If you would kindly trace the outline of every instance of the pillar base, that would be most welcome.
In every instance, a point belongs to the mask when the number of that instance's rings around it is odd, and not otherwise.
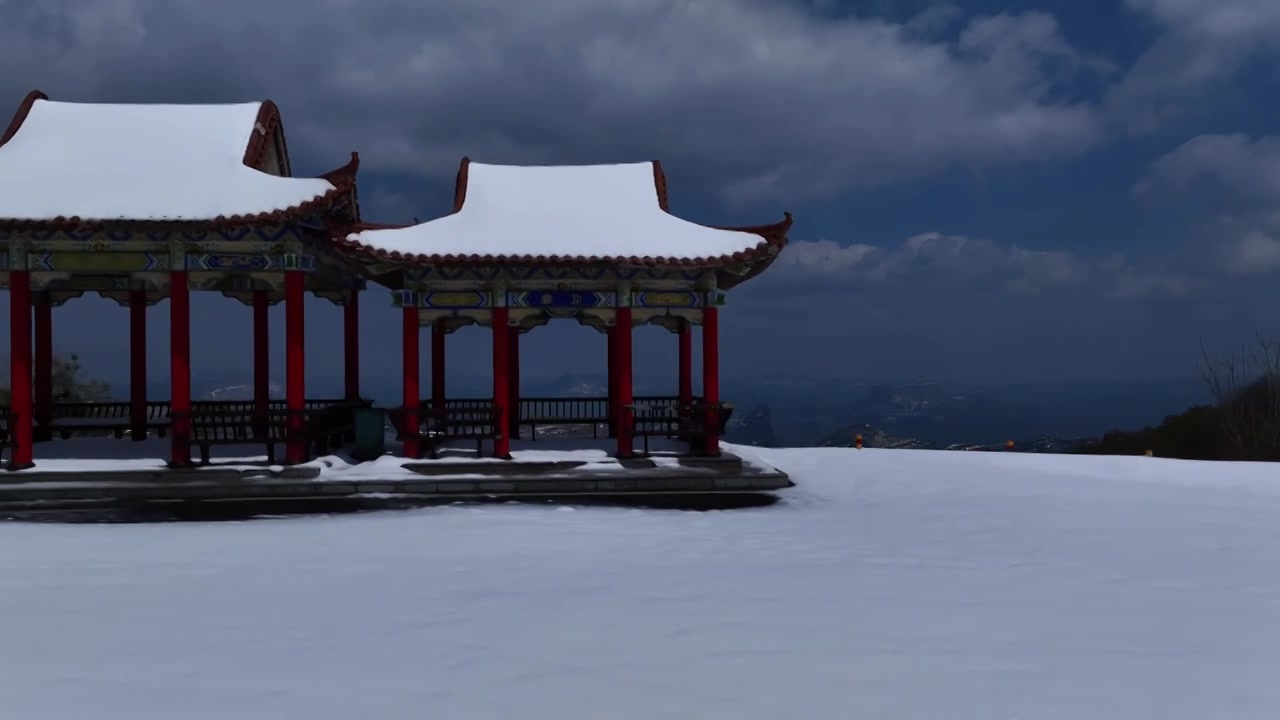
[[[10,462],[4,467],[8,471],[17,471],[35,468],[35,463],[32,462],[17,464]]]

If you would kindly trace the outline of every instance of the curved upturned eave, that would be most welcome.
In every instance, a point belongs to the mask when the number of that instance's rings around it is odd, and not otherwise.
[[[792,213],[786,212],[783,220],[772,224],[743,227],[713,226],[700,223],[690,223],[715,230],[748,233],[760,236],[760,242],[754,246],[732,254],[694,258],[651,256],[573,256],[551,255],[475,255],[416,253],[407,253],[375,247],[358,239],[359,232],[338,233],[332,240],[334,246],[343,251],[366,256],[371,259],[409,265],[442,264],[465,265],[563,264],[580,266],[591,265],[700,267],[711,269],[772,257],[784,247],[788,241],[787,234],[793,222]]]
[[[307,216],[335,208],[352,198],[355,191],[355,174],[358,167],[358,159],[353,151],[352,161],[341,167],[319,176],[333,185],[329,190],[304,202],[270,211],[253,214],[221,215],[211,218],[146,219],[126,218],[82,218],[78,216],[60,216],[50,219],[0,218],[0,229],[77,229],[116,226],[204,225],[214,227],[261,225]],[[358,207],[352,206],[353,213],[358,217]]]
[[[280,147],[284,147],[282,118],[278,108],[274,102],[268,99],[260,102],[254,129],[246,145],[242,164],[259,171],[265,172],[261,166],[263,160],[278,135],[281,139]],[[283,155],[279,158],[284,177],[292,177],[291,164],[286,150],[282,150]]]
[[[48,95],[37,89],[33,89],[27,94],[19,105],[4,133],[0,137],[0,147],[4,146],[13,138],[24,123],[35,103],[40,100],[49,100]]]
[[[747,272],[740,274],[729,272],[725,269],[718,270],[716,274],[717,288],[723,290],[728,290],[736,287],[760,275],[774,263],[781,251],[770,254],[763,258],[750,262]]]
[[[401,290],[405,288],[403,272],[407,269],[418,266],[418,263],[377,256],[362,252],[352,252],[351,248],[335,244],[337,252],[351,263],[371,270],[373,266],[389,263],[396,269],[379,273],[368,272],[364,277],[391,290]],[[715,272],[717,289],[730,290],[760,275],[776,261],[780,251],[775,251],[762,254],[745,262],[719,264],[706,266],[707,269]],[[490,266],[497,264],[492,262],[466,262],[452,263],[442,261],[433,263],[437,265]],[[591,265],[608,265],[613,264],[603,261],[566,263],[560,262],[543,264],[569,265],[583,267]],[[739,274],[729,271],[729,267],[744,264],[748,266],[747,272]]]

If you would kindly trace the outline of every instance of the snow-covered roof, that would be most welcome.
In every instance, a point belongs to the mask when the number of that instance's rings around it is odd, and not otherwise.
[[[270,214],[310,205],[338,191],[333,177],[297,178],[276,176],[249,166],[253,147],[261,148],[270,124],[279,125],[279,115],[272,103],[183,105],[163,104],[103,104],[52,102],[36,91],[27,97],[0,144],[0,220],[39,221],[75,218],[80,220],[203,221]]]
[[[738,228],[713,227],[682,220],[667,212],[665,178],[657,162],[577,166],[515,166],[474,163],[464,159],[460,170],[454,211],[451,215],[402,228],[368,229],[348,234],[343,246],[382,257],[423,261],[500,261],[521,260],[647,262],[674,264],[716,263],[765,255],[785,244],[790,218],[772,225]]]

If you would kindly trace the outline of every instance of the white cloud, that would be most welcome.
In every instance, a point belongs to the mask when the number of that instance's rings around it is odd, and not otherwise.
[[[1247,233],[1229,246],[1226,262],[1227,270],[1242,275],[1261,275],[1280,270],[1280,239],[1255,229]]]
[[[1126,0],[1129,8],[1154,20],[1163,29],[1160,37],[1138,60],[1119,85],[1113,88],[1109,101],[1112,112],[1132,132],[1150,131],[1170,119],[1194,109],[1195,103],[1250,60],[1264,60],[1280,52],[1280,4],[1272,0]]]
[[[1214,190],[1230,193],[1246,201],[1280,202],[1280,137],[1274,136],[1254,139],[1242,134],[1200,135],[1153,162],[1147,174],[1134,188],[1139,195],[1182,194],[1192,191],[1200,180],[1212,181]]]
[[[1280,135],[1254,139],[1242,134],[1198,136],[1153,162],[1148,173],[1134,188],[1139,196],[1179,200],[1194,194],[1208,195],[1219,206],[1228,208],[1215,219],[1193,233],[1226,272],[1241,275],[1262,275],[1280,270],[1280,241],[1276,240],[1280,225]]]
[[[1003,302],[1018,296],[1060,295],[1126,299],[1185,296],[1205,286],[1203,282],[1154,262],[1135,262],[1118,254],[1092,259],[1064,250],[1032,250],[1015,245],[1004,245],[988,239],[931,232],[909,237],[897,246],[882,247],[863,244],[842,245],[834,241],[791,242],[768,272],[747,287],[759,285],[761,293],[779,291],[796,297],[844,293],[860,303],[868,293],[895,301],[904,293],[920,298],[988,297]]]
[[[842,246],[832,240],[825,240],[792,242],[774,263],[774,270],[822,274],[834,274],[845,273],[864,262],[878,250],[875,246],[860,244]]]

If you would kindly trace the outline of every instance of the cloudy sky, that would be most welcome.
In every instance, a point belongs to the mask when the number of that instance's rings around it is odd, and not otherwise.
[[[663,160],[675,213],[716,224],[753,224],[796,213],[791,245],[769,272],[733,293],[722,324],[725,372],[848,375],[877,379],[923,375],[952,380],[1108,379],[1193,375],[1200,344],[1227,349],[1258,332],[1280,327],[1280,130],[1280,4],[1272,0],[794,0],[221,0],[0,0],[0,102],[14,108],[32,87],[64,101],[213,102],[273,98],[282,108],[296,173],[319,173],[341,164],[352,149],[362,152],[361,192],[366,218],[395,223],[447,213],[458,159],[538,164]],[[86,298],[58,311],[55,342],[112,375],[123,371],[127,313],[106,301]],[[197,370],[248,366],[249,312],[232,301],[211,297],[195,302],[194,314],[207,330],[195,343]],[[604,339],[583,327],[560,324],[528,335],[525,353],[531,373],[602,368]],[[397,316],[376,288],[365,300],[366,375],[398,368]],[[340,311],[320,302],[308,318],[309,373],[337,374]],[[647,328],[636,335],[640,360],[674,368],[674,339]],[[485,357],[488,336],[475,328],[453,336],[454,368]],[[165,367],[164,305],[153,309],[152,367]]]

